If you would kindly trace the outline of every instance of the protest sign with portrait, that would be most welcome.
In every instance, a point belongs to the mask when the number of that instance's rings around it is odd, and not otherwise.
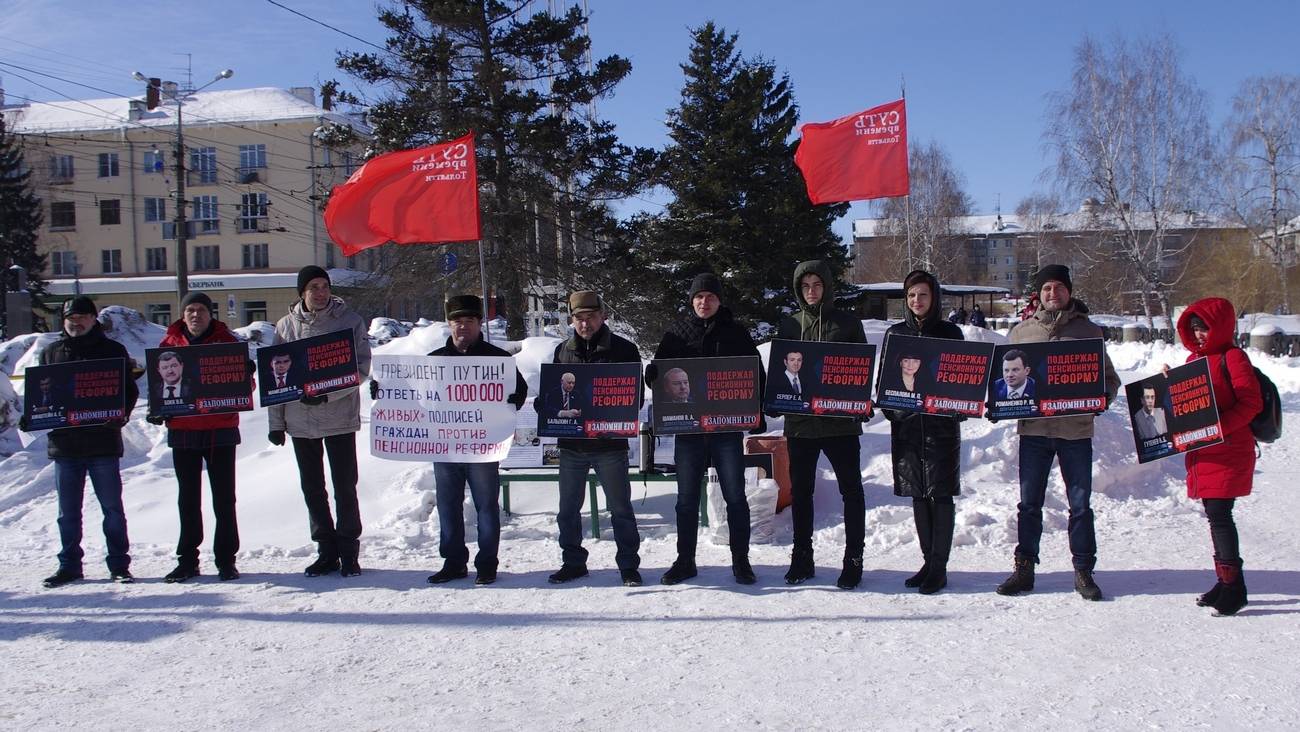
[[[872,410],[871,389],[875,362],[876,346],[869,344],[786,340],[778,339],[771,342],[763,409],[769,412],[834,416],[865,416]]]
[[[259,397],[262,407],[299,400],[304,396],[320,396],[360,385],[361,380],[357,365],[353,330],[345,329],[322,335],[260,348],[257,353]]]
[[[544,437],[588,438],[636,437],[639,429],[638,417],[642,392],[640,363],[595,363],[591,364],[541,364],[539,394],[536,401],[538,419],[537,426],[538,434]]]
[[[118,358],[71,361],[41,366],[30,366],[25,371],[26,387],[24,395],[24,406],[29,432],[57,428],[97,425],[126,419],[125,387],[128,376],[126,359]]]
[[[653,392],[653,427],[655,434],[667,435],[737,431],[745,431],[758,427],[760,420],[759,371],[760,361],[756,356],[736,356],[677,359],[661,359],[654,361],[658,373]]]
[[[1053,417],[1097,413],[1106,409],[1107,403],[1104,369],[1104,344],[1101,338],[1092,339],[1060,340],[998,345],[994,350],[987,395],[990,419],[1006,420]]]
[[[1157,374],[1126,385],[1125,389],[1139,464],[1221,443],[1223,437],[1206,358],[1202,358],[1168,370],[1168,374]]]
[[[947,416],[982,416],[994,347],[992,343],[891,334],[885,340],[881,362],[880,386],[876,404],[883,409]]]
[[[174,417],[191,415],[246,411],[253,409],[252,378],[248,368],[249,357],[247,343],[240,342],[146,349],[145,353],[148,394],[148,414],[152,416]]]

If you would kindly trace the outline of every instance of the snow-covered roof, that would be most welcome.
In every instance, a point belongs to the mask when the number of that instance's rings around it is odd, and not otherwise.
[[[370,133],[358,116],[325,110],[285,89],[263,87],[248,89],[201,91],[184,98],[183,119],[186,126],[321,119],[352,126],[360,132]],[[132,119],[131,110],[132,97],[109,98],[32,103],[2,110],[11,131],[20,134],[103,131],[132,127],[175,127],[175,104],[166,101],[153,111],[141,111],[138,119]]]
[[[994,236],[1001,234],[1011,237],[1034,232],[1038,225],[1013,214],[959,216],[951,223],[953,234],[961,236]],[[1099,208],[1095,211],[1079,211],[1049,215],[1043,227],[1046,231],[1093,231],[1103,228],[1109,229],[1113,227],[1108,214]],[[1173,214],[1171,228],[1178,229],[1205,228],[1244,228],[1237,224],[1199,212]],[[855,238],[870,238],[889,234],[882,228],[891,219],[879,218],[854,219],[853,234]],[[1152,214],[1139,211],[1131,214],[1138,228],[1147,229],[1152,227]]]
[[[78,280],[62,278],[49,280],[46,291],[55,296],[69,296],[74,294],[101,295],[144,292],[160,292],[175,291],[176,279],[174,275],[137,277],[106,277],[84,278]],[[236,274],[204,273],[190,273],[188,277],[188,288],[193,291],[216,290],[236,290],[270,288],[296,288],[297,274],[293,272],[275,273],[240,273]],[[359,286],[379,276],[351,269],[336,268],[328,270],[331,282],[335,287]]]

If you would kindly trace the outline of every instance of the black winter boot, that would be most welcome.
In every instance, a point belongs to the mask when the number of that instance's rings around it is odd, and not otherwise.
[[[695,562],[679,556],[678,558],[665,573],[661,578],[660,582],[664,585],[675,585],[687,579],[693,578],[698,574]]]
[[[1216,561],[1216,571],[1222,588],[1213,605],[1216,616],[1232,616],[1248,604],[1247,592],[1243,574],[1241,570],[1242,562],[1239,558],[1234,561]]]
[[[1094,580],[1092,571],[1075,569],[1075,589],[1085,600],[1094,601],[1100,601],[1103,597],[1102,592]]]
[[[786,583],[792,585],[798,585],[815,576],[814,552],[810,549],[795,549],[792,553],[791,565],[785,576]]]
[[[931,568],[928,558],[919,570],[913,575],[904,580],[905,587],[912,588],[920,587],[924,582]]]
[[[733,552],[732,557],[732,564],[733,574],[738,584],[748,585],[756,583],[756,577],[748,557],[747,553],[739,552]]]
[[[934,594],[946,587],[946,565],[940,564],[935,564],[930,566],[929,570],[925,577],[923,582],[919,585],[918,591],[920,594],[929,595]]]
[[[1214,556],[1214,563],[1216,566],[1216,583],[1210,590],[1200,595],[1196,599],[1197,606],[1204,607],[1213,606],[1217,600],[1223,588],[1223,583],[1217,580],[1217,565],[1222,561],[1217,553]]]
[[[844,559],[842,571],[836,582],[837,587],[848,590],[858,587],[861,581],[863,573],[863,559],[860,557],[853,557]]]
[[[1034,590],[1035,568],[1033,559],[1017,555],[1014,559],[1014,572],[996,588],[996,592],[1002,595],[1013,596],[1023,592]]]

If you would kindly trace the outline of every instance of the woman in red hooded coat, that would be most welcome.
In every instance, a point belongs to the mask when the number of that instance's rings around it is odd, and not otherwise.
[[[1256,457],[1256,443],[1249,424],[1263,407],[1259,384],[1248,356],[1235,344],[1236,318],[1231,302],[1221,298],[1205,298],[1190,305],[1178,320],[1177,331],[1184,346],[1191,352],[1187,361],[1206,358],[1224,439],[1222,443],[1190,452],[1186,456],[1188,497],[1202,501],[1210,526],[1217,582],[1213,589],[1197,598],[1197,605],[1213,606],[1219,615],[1233,615],[1247,603],[1237,532],[1232,513],[1236,498],[1250,495]]]

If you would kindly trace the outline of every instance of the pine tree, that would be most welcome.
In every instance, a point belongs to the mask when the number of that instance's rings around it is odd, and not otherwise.
[[[45,293],[44,283],[41,278],[45,271],[46,256],[38,251],[37,242],[43,219],[40,200],[32,191],[31,172],[25,165],[23,153],[15,137],[7,131],[4,117],[0,114],[0,268],[5,270],[14,265],[22,267],[27,271],[27,289],[32,295],[33,302],[37,302]]]
[[[798,260],[825,259],[842,272],[849,258],[830,225],[848,210],[846,204],[815,206],[808,199],[804,182],[793,161],[797,143],[792,140],[798,115],[790,79],[767,60],[743,58],[737,48],[737,37],[709,23],[694,31],[680,104],[667,114],[671,143],[662,154],[658,182],[674,195],[663,214],[634,221],[639,236],[635,246],[621,254],[656,274],[636,281],[644,316],[641,329],[655,328],[685,308],[688,283],[698,272],[713,271],[724,281],[724,304],[764,335],[764,324],[775,326],[783,312],[793,306],[791,276]]]
[[[543,11],[526,18],[530,3],[498,0],[425,0],[379,11],[379,21],[391,32],[386,53],[348,53],[340,55],[338,66],[368,84],[392,90],[389,96],[371,107],[369,118],[375,130],[375,153],[421,146],[476,132],[484,244],[488,252],[488,281],[504,298],[510,337],[522,337],[527,294],[537,294],[537,283],[566,275],[570,285],[583,278],[581,270],[574,277],[576,238],[593,239],[616,229],[604,201],[629,195],[648,175],[653,153],[619,144],[612,124],[594,117],[592,101],[607,96],[631,70],[630,61],[615,55],[588,62],[589,40],[584,33],[586,18],[577,6],[557,16]],[[409,261],[413,256],[438,257],[440,249],[425,252],[401,252],[404,270],[420,270]],[[342,101],[358,101],[354,95],[340,95]]]

